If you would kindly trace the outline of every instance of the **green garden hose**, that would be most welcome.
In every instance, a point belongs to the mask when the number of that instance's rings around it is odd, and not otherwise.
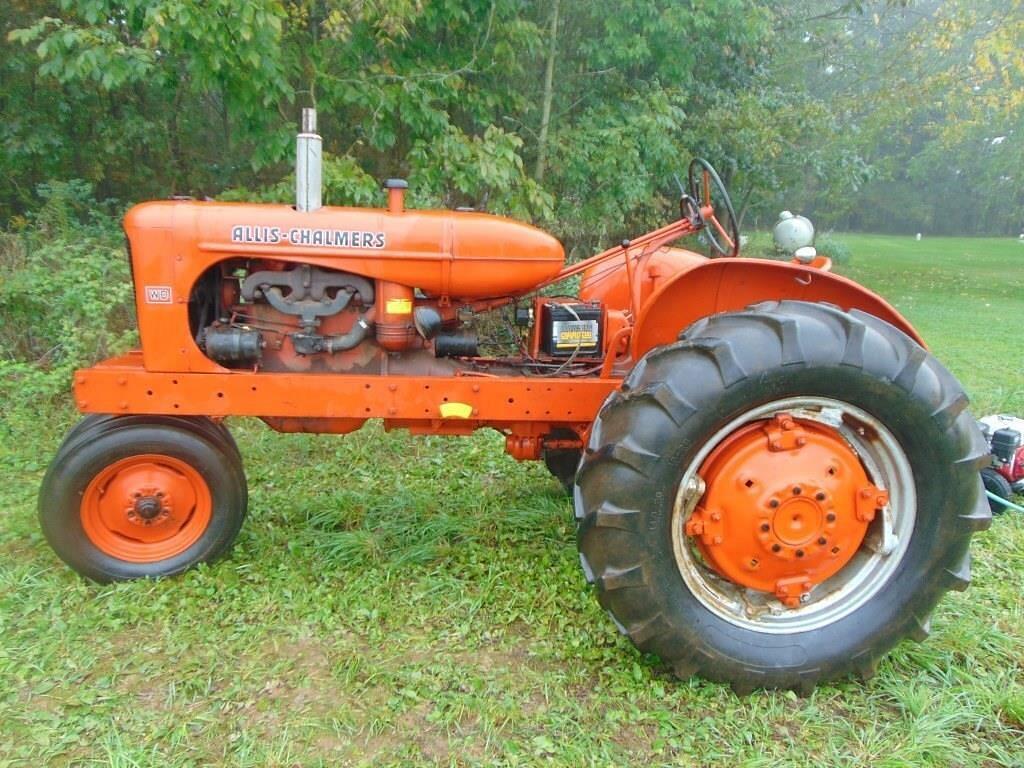
[[[986,490],[986,495],[990,500],[994,501],[1003,506],[1024,513],[1024,507],[1009,501],[991,492]]]

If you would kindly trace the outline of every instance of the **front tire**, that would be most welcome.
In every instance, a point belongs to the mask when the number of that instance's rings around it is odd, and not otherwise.
[[[642,650],[660,655],[682,678],[694,674],[730,684],[741,694],[759,686],[809,691],[815,684],[854,673],[869,677],[879,658],[903,637],[925,638],[932,609],[946,589],[966,589],[970,575],[969,537],[991,521],[978,473],[988,454],[959,384],[932,356],[894,327],[861,311],[845,312],[831,306],[785,301],[705,318],[686,331],[678,343],[653,350],[639,363],[597,417],[578,475],[575,496],[581,564],[617,625]],[[804,444],[776,433],[783,422],[796,424]],[[857,488],[868,493],[867,508],[857,500]]]
[[[225,429],[211,422],[164,417],[88,417],[70,432],[45,474],[39,497],[39,516],[44,535],[59,556],[75,570],[94,581],[106,582],[177,574],[201,562],[210,562],[230,550],[244,520],[247,501],[246,483],[240,456]]]

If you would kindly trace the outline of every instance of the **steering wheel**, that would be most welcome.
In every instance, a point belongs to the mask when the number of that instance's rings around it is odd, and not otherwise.
[[[689,196],[701,207],[712,207],[712,213],[704,218],[704,227],[702,231],[712,249],[722,256],[737,257],[740,249],[740,235],[736,214],[723,182],[718,174],[709,162],[701,158],[694,158],[689,165],[688,174]]]

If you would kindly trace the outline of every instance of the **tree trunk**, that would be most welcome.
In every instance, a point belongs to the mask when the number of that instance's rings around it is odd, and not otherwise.
[[[549,35],[549,45],[546,66],[541,122],[538,140],[538,148],[534,174],[535,179],[538,183],[542,183],[546,167],[546,156],[553,92],[554,65],[557,48],[557,32],[559,12],[559,0],[553,0],[550,22]]]
[[[737,214],[737,220],[736,222],[737,228],[741,228],[748,209],[753,190],[753,184],[750,184],[744,193],[740,202],[740,208]]]

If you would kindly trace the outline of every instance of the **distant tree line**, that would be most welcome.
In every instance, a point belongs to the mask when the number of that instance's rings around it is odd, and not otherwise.
[[[664,219],[678,195],[673,178],[694,154],[706,156],[723,172],[745,224],[770,225],[780,207],[806,211],[824,226],[885,231],[1011,234],[1024,226],[1024,0],[817,1],[797,0],[686,2],[671,0],[5,0],[0,12],[0,225],[39,208],[41,184],[78,179],[90,183],[95,197],[127,202],[173,194],[289,200],[293,134],[301,106],[317,106],[326,151],[325,196],[330,204],[380,204],[379,179],[407,176],[413,205],[469,205],[526,218],[554,229],[577,255]]]

